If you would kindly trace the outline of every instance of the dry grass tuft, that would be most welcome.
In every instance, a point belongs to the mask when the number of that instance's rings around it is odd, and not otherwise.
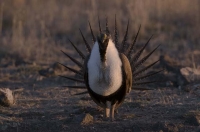
[[[132,38],[136,32],[140,24],[142,25],[142,30],[140,36],[140,42],[141,42],[152,34],[156,36],[152,42],[156,44],[162,43],[161,49],[170,50],[174,50],[181,49],[179,54],[183,54],[186,51],[198,48],[199,39],[198,35],[200,30],[200,17],[198,12],[200,11],[200,4],[198,0],[189,1],[187,0],[179,0],[175,1],[171,0],[166,0],[162,1],[156,0],[139,1],[141,0],[131,1],[93,1],[94,0],[86,1],[82,1],[76,0],[72,1],[54,0],[44,1],[36,0],[32,1],[20,0],[8,0],[0,2],[0,37],[1,49],[0,54],[3,52],[13,54],[18,54],[25,59],[40,62],[50,62],[54,60],[58,60],[62,55],[59,50],[67,47],[68,49],[73,47],[68,47],[68,43],[65,38],[68,37],[77,43],[81,44],[82,42],[78,30],[79,26],[87,36],[88,40],[92,38],[89,35],[89,30],[87,20],[90,20],[95,32],[97,33],[97,15],[100,15],[101,20],[104,20],[105,16],[109,16],[109,24],[113,30],[114,15],[117,14],[118,23],[120,35],[122,37],[125,30],[125,26],[129,17],[131,24],[130,30],[133,35],[128,37]]]

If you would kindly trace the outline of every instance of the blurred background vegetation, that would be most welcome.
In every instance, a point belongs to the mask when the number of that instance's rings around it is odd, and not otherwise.
[[[64,57],[60,51],[61,49],[70,50],[72,48],[67,40],[67,37],[80,46],[83,42],[78,29],[81,28],[89,43],[92,42],[89,30],[88,21],[89,20],[97,36],[98,30],[98,14],[103,25],[105,25],[105,17],[107,16],[111,32],[113,32],[114,20],[115,13],[117,17],[118,27],[120,37],[122,38],[129,18],[130,22],[130,32],[129,37],[130,43],[141,24],[141,30],[139,38],[139,43],[146,41],[153,33],[154,35],[151,46],[162,44],[159,50],[176,55],[178,54],[181,56],[187,53],[194,52],[200,49],[199,42],[200,44],[200,0],[141,0],[118,0],[114,1],[102,0],[28,0],[0,0],[0,59],[8,55],[16,57],[17,56],[22,58],[25,60],[33,61],[38,63],[45,62],[60,61]]]

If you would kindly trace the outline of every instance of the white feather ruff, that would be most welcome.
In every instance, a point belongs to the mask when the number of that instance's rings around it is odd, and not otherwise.
[[[90,58],[89,58],[87,66],[88,66],[88,73],[89,85],[93,92],[94,92],[100,95],[107,96],[115,92],[121,87],[122,81],[122,68],[121,70],[122,63],[117,50],[114,43],[113,44],[112,40],[109,40],[109,41],[106,53],[106,61],[104,65],[102,63],[100,57],[99,47],[98,42],[95,42],[95,43],[91,52]]]

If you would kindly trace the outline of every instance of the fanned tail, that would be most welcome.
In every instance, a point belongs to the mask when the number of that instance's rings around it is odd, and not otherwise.
[[[114,41],[117,48],[120,52],[125,54],[129,60],[130,62],[133,74],[132,73],[133,81],[133,85],[132,89],[135,90],[153,90],[153,88],[150,88],[140,87],[140,85],[144,85],[149,84],[161,82],[162,81],[145,81],[141,82],[141,81],[156,75],[163,71],[163,70],[156,71],[152,73],[144,74],[144,72],[148,70],[160,61],[158,60],[152,63],[141,69],[139,69],[143,63],[147,61],[152,54],[156,51],[160,45],[156,47],[149,53],[141,59],[139,61],[139,59],[145,48],[146,48],[150,41],[153,35],[152,35],[141,49],[133,55],[133,51],[137,51],[134,49],[138,38],[141,27],[141,24],[135,36],[133,42],[128,45],[127,41],[128,37],[129,27],[129,19],[128,21],[122,43],[121,46],[118,42],[118,30],[116,18],[116,14],[115,16],[114,27]],[[58,63],[68,69],[70,71],[76,74],[80,75],[81,79],[71,77],[69,76],[60,76],[72,81],[85,84],[83,77],[84,79],[84,73],[81,71],[65,65],[61,63]],[[61,50],[66,56],[80,68],[83,69],[83,64],[78,61],[78,60]],[[70,43],[82,59],[85,59],[86,57],[80,49],[69,39],[68,39]],[[86,40],[81,30],[79,29],[83,40],[87,51],[90,53],[91,51],[91,47]],[[96,39],[93,30],[89,21],[88,22],[88,23],[90,31],[92,38],[92,42],[95,43]],[[72,86],[63,86],[65,87],[75,89],[87,89],[86,86],[76,86],[70,85]],[[106,16],[105,30],[106,34],[110,34],[108,24],[108,19]],[[102,32],[101,23],[98,15],[98,23],[99,33],[101,34]],[[73,95],[79,95],[86,94],[89,92],[87,91],[86,91],[78,93]]]

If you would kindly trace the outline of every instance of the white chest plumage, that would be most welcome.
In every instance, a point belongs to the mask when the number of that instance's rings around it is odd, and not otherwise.
[[[108,45],[106,52],[106,59],[105,64],[102,64],[100,57],[99,46],[97,42],[96,41],[91,52],[90,58],[89,58],[87,66],[88,68],[88,75],[89,85],[93,92],[94,92],[100,95],[107,96],[115,92],[121,87],[122,83],[122,68],[121,70],[122,65],[121,58],[120,60],[119,54],[112,40],[109,40]]]

